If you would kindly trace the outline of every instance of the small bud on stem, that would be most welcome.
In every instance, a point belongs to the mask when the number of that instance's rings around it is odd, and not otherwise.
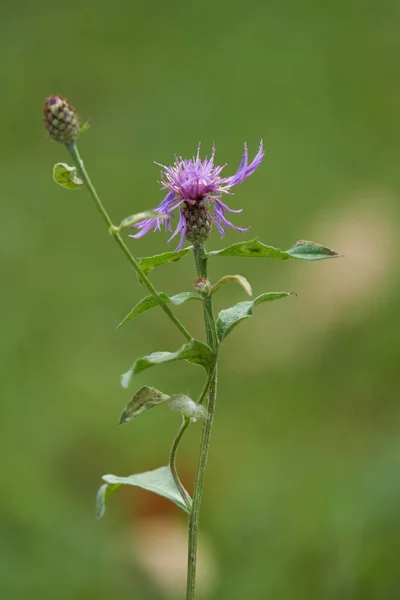
[[[44,120],[45,126],[51,138],[62,143],[72,142],[76,140],[80,129],[79,120],[77,113],[65,99],[58,95],[47,97],[44,103]]]

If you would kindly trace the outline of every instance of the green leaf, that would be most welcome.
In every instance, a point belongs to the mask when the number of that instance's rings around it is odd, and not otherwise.
[[[185,344],[175,352],[155,352],[149,355],[137,359],[130,369],[121,376],[121,383],[122,387],[127,388],[133,376],[134,375],[146,369],[155,365],[181,360],[186,360],[192,363],[208,368],[211,363],[212,357],[212,351],[210,347],[204,343],[193,338],[191,341]]]
[[[90,126],[91,126],[89,121],[86,121],[81,125],[78,133],[78,137],[79,137],[84,134],[89,130]]]
[[[53,177],[54,181],[62,187],[66,189],[79,189],[83,187],[84,183],[77,175],[77,171],[76,167],[67,165],[66,163],[58,163],[54,165],[53,172]]]
[[[233,244],[223,249],[209,252],[207,256],[218,256],[216,255],[225,256],[250,257],[256,257],[284,259],[290,258],[286,253],[274,247],[265,245],[256,238],[255,239],[243,242]]]
[[[148,310],[159,305],[158,300],[153,295],[149,295],[138,302],[120,323],[117,327],[117,329],[121,327],[139,315]],[[183,292],[170,297],[165,292],[160,292],[159,295],[163,303],[167,303],[169,302],[176,306],[177,306],[189,300],[203,300],[203,296],[194,292]]]
[[[118,230],[129,228],[143,220],[156,218],[161,220],[165,220],[169,217],[164,213],[159,213],[153,210],[149,210],[131,215],[121,221],[120,225],[118,226]]]
[[[186,512],[190,511],[186,505],[174,480],[169,466],[164,466],[151,471],[144,472],[126,477],[120,477],[113,475],[106,475],[101,478],[107,483],[102,485],[99,490],[97,496],[97,515],[99,519],[104,515],[106,503],[110,495],[118,489],[122,485],[126,485],[135,486],[153,492],[170,500]],[[191,499],[187,492],[187,497],[191,505]]]
[[[136,393],[126,407],[121,416],[120,420],[120,424],[127,422],[143,412],[159,404],[169,401],[171,397],[152,387],[144,386]]]
[[[296,243],[294,247],[287,251],[291,258],[295,258],[309,260],[321,260],[323,259],[340,257],[341,255],[334,251],[317,243],[309,241],[300,240]]]
[[[264,244],[256,238],[249,241],[236,243],[223,249],[209,252],[207,256],[227,256],[248,257],[271,258],[285,260],[292,258],[311,260],[318,260],[339,257],[340,255],[334,251],[317,243],[308,241],[298,241],[292,249],[285,251]]]
[[[150,257],[139,258],[138,261],[141,267],[145,274],[149,273],[150,271],[159,266],[171,262],[175,262],[186,256],[192,252],[192,245],[177,252],[174,251],[152,256]]]
[[[275,300],[292,295],[291,293],[285,292],[271,292],[262,294],[252,301],[248,301],[240,302],[230,308],[220,311],[216,322],[218,335],[221,341],[242,321],[252,316],[254,307],[261,303]]]

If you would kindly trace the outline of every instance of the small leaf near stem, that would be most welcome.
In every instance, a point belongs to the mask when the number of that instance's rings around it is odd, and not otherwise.
[[[235,283],[240,285],[247,295],[252,296],[252,289],[250,284],[247,279],[243,276],[239,275],[226,275],[221,278],[218,282],[211,287],[211,294],[215,293],[223,284],[230,283]]]
[[[71,156],[82,178],[86,185],[88,190],[109,230],[125,255],[138,276],[140,281],[144,284],[152,295],[156,298],[162,309],[187,340],[191,340],[192,336],[184,326],[175,316],[167,304],[163,303],[157,291],[140,266],[138,262],[133,256],[120,235],[117,229],[113,224],[92,183],[84,165],[83,161],[80,156],[76,143],[73,141],[65,144],[67,150]]]
[[[65,189],[72,190],[80,189],[84,186],[84,182],[77,176],[77,171],[76,167],[72,167],[65,163],[55,163],[53,170],[53,180],[59,185]]]
[[[242,321],[252,316],[254,307],[264,302],[268,302],[293,295],[292,293],[284,292],[268,292],[260,295],[252,301],[248,301],[240,302],[230,308],[222,310],[218,315],[216,324],[219,338],[222,342],[233,329]]]
[[[137,416],[141,413],[162,403],[170,401],[170,396],[163,393],[153,387],[143,386],[133,397],[124,410],[120,418],[120,424],[126,423]]]
[[[139,487],[155,493],[170,500],[185,511],[190,513],[191,502],[190,495],[185,491],[187,496],[186,501],[183,500],[181,493],[175,482],[169,466],[164,466],[154,470],[132,475],[127,477],[121,477],[113,475],[104,475],[102,478],[107,484],[100,487],[97,497],[97,514],[100,519],[103,516],[105,511],[106,502],[111,494],[117,490],[122,485],[127,485]]]
[[[158,306],[159,302],[154,296],[147,296],[139,301],[118,325],[117,329],[121,327],[139,315],[154,307]],[[169,302],[174,305],[177,306],[189,300],[203,300],[203,295],[193,292],[183,292],[170,297],[165,292],[159,292],[159,296],[163,303],[167,303]]]
[[[149,355],[137,359],[129,370],[121,376],[121,383],[122,387],[127,388],[133,376],[134,375],[150,367],[160,364],[182,360],[186,360],[194,364],[202,366],[208,370],[213,361],[213,354],[211,348],[202,342],[193,338],[191,341],[183,345],[175,352],[155,352]]]

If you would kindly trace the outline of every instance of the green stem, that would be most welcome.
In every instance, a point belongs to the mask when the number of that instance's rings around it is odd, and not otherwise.
[[[122,238],[118,230],[113,224],[92,183],[81,158],[75,142],[70,142],[65,145],[73,160],[73,161],[98,209],[114,238],[138,276],[141,282],[146,286],[149,291],[157,300],[160,306],[165,313],[187,340],[191,340],[192,336],[182,323],[177,319],[168,305],[163,302],[158,292],[141,268],[139,264],[129,250]]]
[[[217,391],[217,365],[219,344],[212,303],[212,298],[209,294],[204,301],[204,316],[207,342],[213,351],[214,360],[208,374],[208,379],[201,395],[201,402],[208,393],[207,415],[203,427],[199,460],[194,489],[192,508],[189,519],[188,560],[187,583],[186,600],[193,600],[195,596],[195,588],[197,557],[197,544],[201,503],[211,435],[213,421],[215,410]],[[198,276],[207,278],[207,259],[203,245],[194,245],[194,254]]]
[[[175,438],[171,447],[169,461],[170,469],[173,476],[175,482],[181,494],[182,498],[185,503],[190,515],[191,507],[191,502],[190,497],[181,482],[176,468],[176,455],[179,444],[184,433],[190,424],[190,418],[182,415],[182,423]]]

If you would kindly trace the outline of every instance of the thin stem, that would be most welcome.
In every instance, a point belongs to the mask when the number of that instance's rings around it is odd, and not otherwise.
[[[139,264],[126,245],[117,229],[113,224],[92,183],[81,158],[75,142],[70,142],[65,145],[73,160],[88,190],[98,209],[114,238],[124,253],[132,267],[137,274],[141,282],[146,286],[149,291],[157,300],[161,308],[169,318],[180,331],[189,342],[193,338],[184,326],[175,316],[169,306],[163,302],[158,292],[151,282],[145,274]]]
[[[217,391],[217,366],[219,343],[213,310],[211,294],[204,299],[204,316],[207,341],[213,352],[214,359],[209,371],[207,380],[201,395],[200,403],[208,393],[207,415],[203,427],[199,460],[194,489],[192,508],[189,519],[188,562],[187,583],[186,600],[194,600],[197,559],[197,543],[201,503],[211,435],[213,421],[215,410]],[[194,245],[194,254],[198,276],[207,278],[207,258],[203,246]]]
[[[179,444],[184,433],[190,424],[190,418],[182,415],[182,423],[179,429],[171,447],[169,461],[169,466],[175,482],[181,494],[182,498],[185,503],[190,515],[191,509],[191,502],[190,497],[180,480],[176,467],[176,455]]]

